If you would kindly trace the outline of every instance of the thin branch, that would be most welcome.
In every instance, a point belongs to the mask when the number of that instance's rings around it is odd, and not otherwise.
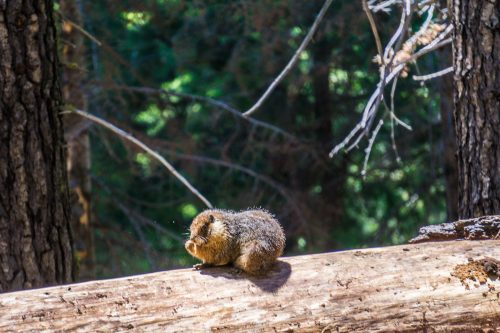
[[[167,151],[167,153],[180,159],[190,160],[198,162],[216,165],[239,171],[253,177],[257,180],[262,182],[274,189],[285,199],[295,212],[299,218],[301,224],[306,225],[306,222],[300,209],[299,204],[291,195],[285,186],[267,176],[260,174],[249,168],[236,164],[203,156],[184,154],[171,151]]]
[[[395,139],[395,134],[394,119],[391,114],[390,120],[391,134],[391,141],[392,147],[396,157],[396,162],[399,163],[401,162],[401,159],[399,155]]]
[[[175,92],[162,89],[158,89],[146,87],[119,87],[117,88],[126,89],[132,91],[137,91],[145,93],[163,93],[167,95],[175,96],[203,102],[212,105],[229,112],[241,119],[243,119],[256,126],[263,127],[280,134],[294,141],[299,141],[293,135],[276,126],[257,120],[246,117],[238,110],[223,102],[207,97]],[[58,12],[62,19],[66,21],[99,46],[103,46],[102,42],[88,32],[82,27],[68,19],[59,11]],[[116,54],[112,48],[108,46],[105,47]]]
[[[348,145],[347,151],[355,148],[363,137],[369,132],[379,106],[383,98],[384,91],[387,84],[393,80],[397,79],[407,64],[414,61],[425,54],[450,43],[452,38],[445,39],[452,30],[452,26],[450,25],[430,43],[410,56],[403,59],[397,63],[393,63],[397,51],[392,50],[393,45],[396,45],[394,49],[398,50],[401,46],[404,31],[408,30],[409,19],[411,12],[411,0],[405,0],[403,6],[403,11],[398,28],[389,41],[384,50],[383,58],[380,59],[381,68],[380,70],[381,76],[376,88],[365,107],[360,121],[343,141],[335,146],[328,156],[332,157]],[[427,12],[427,17],[419,31],[408,40],[407,43],[414,43],[426,30],[432,20],[434,9],[434,3],[421,13]],[[390,112],[391,120],[410,130],[412,128],[400,120],[395,114],[392,107]],[[366,4],[372,4],[371,8],[374,10],[373,0]],[[391,1],[385,1],[384,6],[390,2]],[[355,138],[353,143],[349,143]],[[395,84],[392,88],[395,89]],[[390,69],[389,73],[386,72]]]
[[[393,82],[391,89],[391,96],[390,94],[391,100],[391,108],[390,106],[391,119],[393,118],[392,116],[395,112],[395,105],[394,101],[395,97],[395,92],[398,80],[398,77],[396,77]]]
[[[434,50],[451,43],[452,42],[452,38],[450,38],[443,40],[451,31],[453,26],[449,25],[445,30],[445,31],[430,43],[415,53],[409,58],[399,63],[395,64],[395,66],[399,66],[403,64],[406,64],[413,61],[422,56]]]
[[[284,186],[280,184],[272,179],[264,175],[260,174],[249,168],[236,164],[225,161],[202,156],[187,154],[178,153],[173,151],[167,151],[166,153],[181,159],[211,164],[220,166],[239,171],[248,175],[264,183],[278,191],[285,199],[291,201],[291,199],[288,194]],[[290,203],[294,205],[296,203],[290,202]]]
[[[361,170],[361,174],[365,179],[366,177],[366,171],[369,158],[376,137],[380,129],[384,122],[381,118],[379,122],[377,125],[372,134],[372,136],[369,141],[368,147],[366,149],[364,162],[362,172]]]
[[[151,244],[147,240],[142,229],[140,224],[136,220],[129,212],[127,208],[121,204],[118,203],[113,200],[124,214],[130,222],[139,239],[139,241],[142,247],[144,252],[145,258],[152,270],[156,270],[156,264],[152,258],[151,251]]]
[[[81,33],[92,41],[99,46],[102,46],[102,42],[100,41],[90,33],[83,28],[83,27],[67,18],[60,10],[57,10],[57,12],[61,17],[64,21],[72,26]]]
[[[429,26],[432,21],[432,19],[435,7],[435,3],[428,7],[427,14],[427,18],[419,29],[407,42],[408,43],[412,45],[415,45],[419,37],[421,37],[427,30]]]
[[[140,214],[136,211],[129,208],[116,199],[117,198],[116,191],[112,189],[100,179],[94,176],[91,176],[93,181],[99,187],[104,190],[108,194],[115,205],[119,208],[126,214],[131,215],[134,217],[145,226],[148,226],[153,228],[157,231],[169,237],[174,240],[178,241],[179,243],[183,244],[185,240],[179,236],[175,233],[167,229],[158,223]]]
[[[450,67],[437,72],[431,74],[418,76],[417,75],[413,76],[413,80],[418,81],[425,81],[436,78],[437,77],[443,76],[452,72],[453,72],[453,66]]]
[[[396,44],[396,50],[398,50],[401,46],[404,34],[408,27],[410,21],[409,18],[411,14],[411,7],[408,0],[404,0],[406,5],[403,9],[401,16],[400,23],[396,31],[385,48],[384,52],[384,56],[381,60],[382,67],[381,68],[381,79],[378,85],[379,92],[374,99],[370,101],[374,104],[369,103],[365,108],[360,126],[367,131],[365,127],[372,109],[377,110],[380,103],[383,98],[383,92],[386,85],[389,81],[385,81],[388,79],[387,74],[388,70],[392,67],[393,62],[397,52],[392,49],[393,45]],[[399,75],[399,70],[395,75]]]
[[[406,64],[417,59],[422,56],[434,50],[451,43],[452,39],[449,38],[440,42],[452,29],[446,29],[444,33],[439,36],[431,43],[414,54],[408,59],[397,64],[392,71],[387,77],[385,81],[386,84],[393,80],[402,71]],[[363,114],[367,113],[366,118],[367,119],[371,118],[377,109],[373,107],[378,98],[383,92],[382,82],[379,82],[375,91],[370,98]],[[329,154],[330,158],[337,154],[342,149],[343,149],[358,132],[363,129],[362,125],[363,125],[361,120],[340,144],[336,145]],[[405,127],[411,129],[407,124]],[[402,121],[400,124],[403,125]]]
[[[391,137],[392,147],[394,152],[396,156],[396,161],[399,163],[401,160],[398,151],[395,138],[394,119],[398,117],[395,116],[395,105],[394,101],[396,86],[397,86],[398,78],[395,78],[392,85],[391,92],[391,102],[390,115]]]
[[[84,111],[78,110],[67,110],[60,113],[63,114],[75,113],[81,116],[105,127],[113,132],[118,135],[124,138],[138,146],[146,152],[151,156],[157,160],[164,166],[183,184],[209,208],[214,206],[177,171],[168,161],[159,154],[137,139],[130,134],[126,132],[105,120],[90,114]]]
[[[308,33],[295,53],[289,62],[286,66],[278,76],[271,84],[264,93],[254,105],[249,109],[243,113],[243,116],[248,117],[261,107],[264,102],[277,86],[290,71],[295,65],[298,60],[300,55],[307,46],[311,40],[326,12],[333,0],[326,0],[321,9],[315,20]]]
[[[373,12],[382,11],[386,12],[390,12],[390,9],[387,8],[393,5],[393,4],[398,2],[400,0],[390,0],[383,2],[383,3],[376,6],[374,5],[372,5],[371,9]],[[374,1],[370,1],[370,3],[376,2]]]
[[[64,21],[70,24],[71,25],[85,36],[91,40],[96,44],[99,46],[102,46],[102,43],[96,38],[79,25],[73,22],[68,19],[64,18]]]
[[[377,51],[382,60],[383,54],[381,40],[372,14],[368,6],[367,0],[362,0],[363,10],[364,10],[370,24],[371,29],[376,43]]]
[[[330,159],[346,146],[355,135],[361,128],[361,127],[360,123],[358,123],[345,138],[341,143],[335,146],[329,154]]]
[[[184,93],[176,92],[159,88],[128,86],[112,86],[106,88],[111,89],[115,89],[139,92],[147,94],[163,94],[188,99],[205,103],[229,112],[238,118],[258,127],[262,127],[277,133],[293,141],[299,141],[296,137],[282,129],[278,127],[259,120],[243,116],[241,112],[224,102],[207,97]]]
[[[180,153],[160,147],[157,149],[163,151],[168,155],[174,156],[180,159],[188,160],[220,166],[239,171],[253,177],[258,181],[262,182],[274,189],[287,201],[289,205],[296,214],[301,224],[305,226],[307,223],[299,206],[300,203],[294,198],[292,193],[283,185],[269,177],[265,175],[260,174],[249,168],[236,164],[203,156]],[[149,224],[157,229],[158,225],[153,225],[151,220]]]
[[[384,66],[385,64],[385,60],[389,58],[391,50],[393,54],[391,58],[393,58],[396,53],[392,48],[392,47],[403,34],[406,31],[405,26],[407,21],[406,18],[410,16],[410,12],[408,11],[407,13],[407,7],[409,6],[405,6],[403,9],[400,21],[400,23],[396,31],[391,38],[386,46],[384,50],[384,59],[382,59]],[[407,0],[405,0],[405,4],[406,3],[410,2]]]
[[[397,124],[402,126],[409,131],[412,131],[412,127],[401,120],[396,116],[395,109],[394,99],[395,97],[395,92],[398,80],[398,77],[396,77],[393,82],[393,84],[391,88],[391,106],[390,113],[391,121],[396,121],[396,125]]]

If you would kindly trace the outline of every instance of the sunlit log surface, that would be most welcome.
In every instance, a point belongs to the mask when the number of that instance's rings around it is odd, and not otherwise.
[[[460,241],[407,245],[282,258],[267,278],[257,278],[233,274],[230,268],[217,268],[198,271],[187,269],[19,292],[0,295],[0,331],[127,331],[196,332],[202,331],[235,332],[432,332],[494,332],[500,329],[500,279],[491,273],[483,282],[466,280],[462,282],[452,274],[458,265],[468,263],[468,258],[479,259],[486,257],[500,259],[500,240],[484,241]]]

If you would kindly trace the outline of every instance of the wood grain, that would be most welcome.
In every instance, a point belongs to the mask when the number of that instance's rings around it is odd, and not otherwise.
[[[460,241],[407,245],[282,258],[267,278],[258,278],[232,274],[230,268],[225,267],[194,271],[190,269],[176,270],[136,276],[11,293],[0,295],[0,331],[85,331],[100,332],[123,331],[202,332],[208,331],[227,332],[368,332],[473,332],[481,330],[494,332],[500,328],[500,280],[491,276],[484,284],[466,280],[469,289],[451,274],[456,265],[468,263],[468,258],[479,259],[489,257],[500,259],[500,240],[485,241]]]

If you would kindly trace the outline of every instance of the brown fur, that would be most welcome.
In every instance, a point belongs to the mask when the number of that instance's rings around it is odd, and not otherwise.
[[[268,271],[277,258],[282,254],[285,243],[285,237],[282,229],[278,222],[271,214],[264,210],[258,209],[236,212],[214,209],[203,212],[196,216],[190,227],[191,236],[184,246],[191,255],[203,261],[203,265],[195,265],[196,268],[210,265],[219,266],[231,263],[238,268],[250,274],[262,274]]]

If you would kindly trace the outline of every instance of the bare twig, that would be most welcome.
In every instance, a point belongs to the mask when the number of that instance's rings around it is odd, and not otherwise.
[[[432,20],[435,7],[435,4],[433,4],[428,8],[427,13],[427,17],[426,19],[420,28],[407,42],[413,45],[417,42],[418,38],[422,36],[427,30]]]
[[[55,11],[59,14],[64,21],[72,26],[81,33],[92,41],[99,46],[102,46],[102,42],[100,41],[94,36],[86,30],[83,27],[67,18],[60,10]]]
[[[385,61],[390,58],[392,59],[388,62],[391,63],[396,53],[392,48],[393,46],[404,33],[406,29],[405,28],[405,24],[406,26],[407,19],[410,15],[410,11],[411,7],[409,4],[409,0],[405,0],[406,7],[405,5],[404,7],[401,16],[400,23],[396,31],[391,38],[386,46],[384,50],[384,59],[382,59],[384,66],[385,65],[384,61]],[[393,52],[392,57],[390,54],[391,50]]]
[[[413,80],[418,81],[425,81],[436,78],[437,77],[443,76],[452,72],[453,72],[453,66],[450,67],[437,72],[431,74],[418,76],[417,75],[413,76]]]
[[[382,11],[387,12],[388,12],[391,10],[387,7],[389,7],[396,3],[400,1],[401,0],[391,0],[385,1],[382,3],[378,5],[372,5],[375,1],[371,0],[370,3],[371,6],[372,4],[371,10],[374,12]]]
[[[365,153],[365,157],[362,172],[361,170],[361,174],[365,179],[366,177],[366,171],[369,158],[376,137],[380,129],[383,124],[384,123],[382,119],[380,119],[379,122],[374,130],[372,134],[372,136],[369,141],[368,147],[366,149]]]
[[[385,117],[389,116],[391,128],[391,135],[392,147],[399,163],[400,159],[397,149],[394,131],[395,123],[411,131],[411,127],[399,119],[395,113],[394,98],[397,81],[400,76],[406,77],[408,64],[426,54],[451,42],[451,38],[447,38],[453,29],[450,23],[442,30],[442,24],[433,24],[434,11],[438,5],[435,0],[362,0],[363,7],[371,26],[377,46],[378,55],[373,60],[379,64],[380,78],[375,90],[370,97],[363,111],[361,119],[342,142],[334,147],[328,156],[332,157],[342,149],[348,151],[358,146],[360,140],[372,132],[365,152],[365,157],[361,174],[365,178],[369,158],[376,138],[383,124]],[[390,12],[391,6],[400,4],[403,8],[399,25],[387,44],[382,55],[377,31],[371,12],[381,11]],[[410,29],[411,17],[415,9],[418,16],[426,15],[425,19],[416,33],[411,36],[403,43],[405,35]],[[454,68],[448,68],[439,72],[423,76],[414,76],[414,80],[426,80],[450,73]],[[377,113],[382,100],[386,110],[385,114],[372,131],[372,126],[377,117]],[[390,108],[384,99],[384,90],[392,80]],[[420,50],[416,51],[417,45],[424,45]]]
[[[79,25],[66,18],[64,18],[64,21],[71,25],[92,41],[99,46],[102,46],[102,43],[96,38]]]
[[[398,118],[395,115],[395,107],[394,100],[395,92],[398,80],[398,78],[395,78],[392,85],[391,92],[391,100],[390,115],[391,137],[392,147],[396,157],[396,161],[399,163],[401,159],[399,155],[396,143],[395,136],[394,120]]]
[[[226,111],[239,118],[253,125],[267,129],[277,133],[293,141],[299,141],[296,137],[282,129],[274,125],[255,119],[243,116],[241,112],[224,102],[207,97],[184,93],[176,92],[168,90],[148,87],[124,86],[112,86],[106,88],[111,89],[115,89],[139,92],[147,94],[163,94],[188,99],[205,103],[216,107]]]
[[[335,155],[347,145],[355,135],[361,128],[361,124],[359,122],[344,139],[341,143],[335,146],[329,154],[330,159],[331,158]]]
[[[143,249],[146,260],[151,268],[152,270],[156,270],[157,267],[155,262],[152,257],[151,249],[151,245],[146,238],[143,231],[141,226],[138,222],[129,212],[127,208],[121,204],[116,203],[130,222],[138,237],[141,245]]]
[[[379,82],[376,89],[370,98],[363,113],[363,119],[358,123],[344,140],[333,148],[329,155],[331,158],[347,145],[355,135],[362,131],[369,119],[374,116],[377,109],[375,106],[377,101],[383,92],[385,85],[392,81],[403,69],[409,62],[413,61],[426,54],[434,50],[451,43],[451,38],[443,40],[451,31],[451,26],[448,26],[435,40],[424,47],[414,54],[409,58],[394,65],[394,67],[391,72],[384,81]],[[362,136],[357,139],[355,143],[359,142]],[[351,145],[350,150],[356,145]],[[401,122],[402,126],[405,123]],[[408,128],[408,125],[404,126]]]
[[[146,93],[158,93],[185,98],[206,103],[229,112],[237,117],[246,121],[256,126],[259,126],[265,128],[282,135],[287,138],[296,141],[298,141],[296,137],[280,128],[271,124],[244,116],[240,111],[221,101],[207,97],[189,94],[170,91],[163,89],[158,89],[146,87],[132,87],[116,86],[113,88],[132,91],[136,91]],[[80,26],[68,19],[61,13],[59,12],[62,19],[66,21],[99,46],[103,46],[103,43]],[[117,55],[112,47],[105,45],[107,49],[115,55]],[[120,58],[121,62],[126,63]]]
[[[279,75],[274,80],[264,93],[254,105],[249,109],[243,113],[243,116],[248,117],[254,113],[258,109],[259,109],[264,102],[277,86],[290,71],[295,65],[298,60],[300,55],[307,46],[311,40],[326,12],[333,0],[326,0],[323,5],[314,22],[301,44],[289,62]]]
[[[406,60],[396,64],[396,68],[400,66],[408,63],[413,61],[426,54],[434,50],[449,44],[452,42],[452,38],[448,38],[444,40],[442,39],[445,37],[451,32],[453,26],[449,26],[445,31],[432,42],[421,49],[417,52],[413,54],[410,58]]]
[[[61,112],[63,114],[75,113],[83,117],[101,125],[107,128],[116,134],[124,138],[138,146],[146,152],[151,156],[157,160],[164,166],[183,184],[209,208],[214,206],[177,171],[168,161],[159,154],[137,139],[130,134],[117,127],[104,119],[100,118],[81,110],[69,110]]]
[[[397,52],[393,50],[393,45],[397,43],[396,50],[400,48],[404,34],[409,24],[409,18],[411,14],[411,6],[409,0],[405,0],[405,5],[402,12],[399,26],[394,34],[389,41],[384,50],[384,54],[382,59],[380,59],[381,63],[381,78],[377,87],[378,92],[370,100],[365,108],[361,122],[361,126],[366,132],[370,129],[365,129],[368,121],[370,123],[374,120],[369,117],[377,110],[383,96],[383,92],[386,85],[389,81],[387,75],[391,68]],[[393,74],[398,75],[402,69]]]
[[[367,0],[362,0],[363,9],[368,19],[376,43],[377,51],[381,59],[383,55],[382,46],[380,38],[377,27],[372,14],[368,6]]]
[[[207,157],[188,154],[179,153],[172,151],[165,152],[180,159],[195,161],[215,165],[239,171],[248,175],[255,178],[256,180],[261,181],[277,191],[287,200],[292,202],[289,204],[296,205],[291,199],[284,186],[280,184],[272,179],[264,175],[260,174],[253,170],[249,168],[236,164],[225,161]]]
[[[130,215],[134,217],[145,226],[151,227],[157,231],[177,241],[182,244],[185,240],[181,237],[175,233],[167,229],[158,223],[140,214],[135,210],[129,208],[116,199],[117,198],[116,191],[112,189],[100,179],[92,175],[92,179],[95,184],[109,194],[110,198],[116,206],[126,214]]]
[[[262,182],[274,189],[284,198],[293,209],[299,218],[301,224],[306,226],[306,221],[299,206],[299,203],[293,197],[288,189],[283,185],[267,176],[260,174],[253,170],[249,168],[236,164],[224,161],[202,156],[193,155],[177,153],[177,152],[168,151],[167,154],[170,154],[180,159],[190,160],[220,166],[239,171],[253,177],[257,180]]]
[[[393,82],[393,84],[391,88],[391,107],[389,111],[390,113],[391,120],[396,122],[396,124],[403,126],[406,130],[412,131],[412,127],[401,120],[396,116],[395,110],[395,106],[394,102],[395,92],[398,80],[398,77],[396,77]]]

